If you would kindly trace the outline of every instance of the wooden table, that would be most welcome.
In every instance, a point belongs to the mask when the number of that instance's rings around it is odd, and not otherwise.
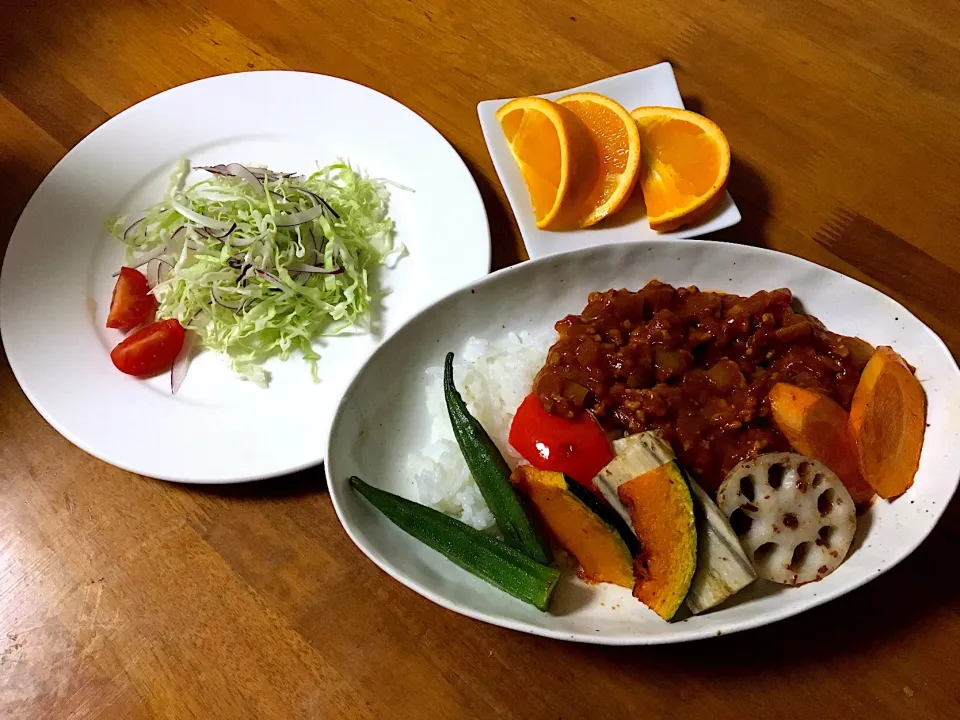
[[[318,469],[268,483],[204,490],[139,478],[89,457],[57,434],[29,405],[4,360],[0,367],[0,711],[4,718],[648,718],[960,718],[960,583],[956,569],[960,507],[956,501],[930,539],[902,566],[841,600],[775,626],[714,640],[673,647],[614,649],[559,643],[487,626],[439,608],[385,576],[350,543],[336,519]],[[107,119],[143,98],[190,80],[231,71],[286,68],[339,75],[388,93],[416,110],[451,140],[470,166],[487,204],[498,268],[521,260],[524,251],[480,134],[474,106],[482,99],[549,91],[669,59],[688,105],[712,117],[726,130],[736,157],[729,184],[744,221],[718,238],[793,252],[863,280],[902,301],[945,338],[955,353],[960,349],[960,191],[960,4],[928,0],[830,0],[760,3],[751,0],[490,2],[310,2],[306,0],[129,0],[0,2],[0,254],[23,206],[46,173],[74,144]]]

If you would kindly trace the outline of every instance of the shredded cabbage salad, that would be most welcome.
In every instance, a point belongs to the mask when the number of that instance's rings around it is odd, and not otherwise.
[[[190,165],[186,158],[177,163],[163,201],[137,215],[110,219],[107,224],[112,234],[126,245],[126,265],[144,269],[158,303],[157,319],[176,318],[186,329],[194,331],[204,347],[225,354],[235,372],[264,387],[270,379],[261,362],[274,355],[286,360],[298,348],[310,365],[313,378],[317,381],[316,361],[320,358],[310,341],[317,336],[369,331],[372,296],[368,276],[379,265],[390,264],[406,253],[404,247],[394,241],[395,227],[388,215],[389,194],[385,181],[367,178],[343,162],[330,165],[306,177],[233,163],[201,168],[211,176],[185,187]]]

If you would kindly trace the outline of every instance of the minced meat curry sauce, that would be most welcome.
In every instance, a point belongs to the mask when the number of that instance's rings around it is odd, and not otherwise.
[[[638,292],[615,290],[591,293],[583,313],[562,318],[555,326],[559,336],[534,382],[534,391],[550,414],[571,418],[590,410],[612,438],[657,428],[670,441],[683,464],[707,491],[715,491],[730,470],[742,460],[764,453],[790,450],[790,445],[771,420],[767,394],[775,382],[785,382],[822,392],[848,410],[863,368],[874,349],[864,341],[831,333],[814,317],[794,312],[790,290],[761,291],[749,297],[675,287],[653,280]]]

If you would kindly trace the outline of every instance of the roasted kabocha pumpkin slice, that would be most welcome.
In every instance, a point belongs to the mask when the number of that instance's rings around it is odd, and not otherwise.
[[[618,497],[630,514],[633,526],[641,542],[641,551],[634,560],[634,596],[666,620],[671,620],[681,606],[688,593],[696,569],[697,555],[697,533],[692,498],[685,478],[674,460],[621,484],[617,489]]]
[[[614,441],[615,459],[602,470],[595,480],[596,486],[614,509],[634,525],[640,535],[643,517],[635,518],[619,495],[619,487],[662,467],[667,478],[649,484],[675,490],[665,500],[672,509],[663,515],[663,522],[676,524],[675,530],[679,528],[679,559],[686,557],[687,563],[677,562],[674,568],[662,562],[654,563],[662,572],[674,575],[670,579],[682,588],[689,570],[689,538],[682,530],[689,530],[689,507],[694,509],[697,536],[692,551],[696,568],[686,594],[686,605],[695,614],[716,606],[754,581],[756,575],[726,518],[705,492],[686,476],[676,463],[674,454],[669,444],[656,432],[645,432]],[[640,541],[644,549],[639,558],[657,556],[654,537],[646,538],[641,533]],[[648,507],[644,516],[660,514]],[[686,482],[669,484],[678,475]],[[641,565],[638,569],[638,588],[641,580]]]
[[[580,563],[578,576],[589,582],[607,582],[630,588],[634,586],[633,559],[628,539],[635,548],[636,540],[615,514],[601,507],[588,491],[581,490],[575,481],[567,479],[562,473],[540,470],[529,465],[520,465],[511,474],[511,483],[526,496],[543,523],[559,544]]]
[[[616,456],[595,479],[596,486],[612,506],[629,521],[640,541],[641,549],[634,561],[634,596],[666,620],[671,620],[680,608],[690,588],[697,564],[697,536],[693,502],[686,479],[676,462],[670,445],[656,432],[645,432],[616,441],[614,445]]]

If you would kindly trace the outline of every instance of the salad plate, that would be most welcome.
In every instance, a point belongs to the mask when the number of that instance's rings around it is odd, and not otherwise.
[[[763,249],[694,240],[669,240],[608,245],[546,257],[493,273],[426,308],[378,348],[349,385],[333,422],[325,464],[329,490],[342,525],[359,548],[390,576],[439,605],[472,618],[533,634],[573,641],[613,645],[660,644],[710,637],[765,625],[818,606],[862,586],[909,556],[931,531],[955,493],[960,479],[960,370],[943,342],[903,306],[864,284],[799,258]],[[560,562],[561,576],[545,612],[487,583],[394,525],[374,502],[370,486],[443,511],[476,527],[492,528],[492,520],[479,512],[462,459],[450,460],[459,451],[452,437],[443,399],[448,395],[442,369],[447,352],[455,353],[453,377],[468,406],[513,466],[522,459],[513,452],[515,423],[505,441],[514,413],[557,337],[553,323],[582,311],[590,293],[622,288],[638,290],[655,278],[683,289],[690,285],[749,297],[758,291],[789,288],[803,309],[840,336],[857,336],[869,345],[889,346],[907,358],[926,397],[926,427],[913,485],[893,501],[876,498],[857,520],[851,546],[839,567],[817,581],[790,587],[760,579],[705,612],[667,622],[632,597],[629,587],[584,582]],[[830,615],[829,622],[847,621]]]
[[[380,342],[424,306],[490,271],[489,227],[481,197],[468,170],[453,147],[421,116],[383,94],[346,80],[310,73],[265,71],[211,77],[172,89],[131,107],[91,133],[57,164],[30,199],[10,239],[0,283],[0,326],[7,357],[26,395],[47,421],[74,444],[109,463],[153,478],[196,483],[221,483],[253,480],[288,473],[321,462],[332,414],[350,378]],[[163,200],[174,167],[185,157],[191,168],[239,163],[306,176],[341,160],[370,178],[382,179],[389,192],[388,216],[395,222],[395,242],[406,250],[394,264],[378,267],[369,280],[374,299],[367,333],[360,327],[332,337],[314,337],[311,342],[319,358],[314,382],[308,363],[296,353],[284,362],[273,356],[262,365],[270,383],[265,389],[235,373],[220,353],[205,350],[195,355],[175,395],[167,372],[143,379],[122,374],[111,362],[111,351],[124,335],[105,326],[117,271],[124,260],[123,245],[106,230],[108,217],[130,216]],[[204,179],[201,171],[193,169],[187,182]]]
[[[657,233],[649,227],[638,189],[628,204],[620,212],[595,226],[576,230],[552,231],[537,228],[532,210],[528,190],[496,116],[497,110],[511,99],[486,100],[478,104],[478,114],[486,145],[516,219],[528,253],[531,259],[581,248],[630,240],[641,241],[695,237],[726,228],[739,223],[742,216],[728,191],[717,209],[700,223],[671,232]],[[683,102],[672,67],[667,61],[653,66],[602,79],[570,89],[546,93],[539,96],[551,100],[579,92],[594,92],[611,98],[628,110],[643,106],[684,108]]]

